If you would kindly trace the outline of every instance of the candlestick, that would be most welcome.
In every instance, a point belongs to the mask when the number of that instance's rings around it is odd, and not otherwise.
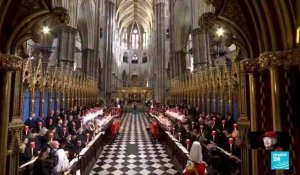
[[[25,135],[27,135],[28,134],[29,126],[25,126],[24,131],[25,129]]]
[[[187,150],[189,150],[190,140],[191,139],[186,139]]]
[[[222,124],[224,130],[225,128],[225,120],[222,120]]]
[[[51,141],[52,141],[54,136],[53,133],[51,133],[49,134],[50,140]]]
[[[86,135],[87,139],[87,144],[89,142],[90,134],[88,132]]]
[[[80,145],[82,145],[80,140],[77,141],[77,146],[80,147],[82,146]]]
[[[63,128],[64,136],[66,135],[66,128],[65,127]]]
[[[214,143],[215,141],[215,137],[216,131],[214,129],[212,132],[213,140]]]
[[[33,154],[35,146],[35,142],[31,142],[30,144],[31,146],[31,150],[32,156],[33,158]]]
[[[180,143],[181,141],[181,132],[178,133],[179,141]]]
[[[230,149],[230,153],[232,153],[232,148],[233,142],[233,138],[230,137],[228,141],[229,141]]]

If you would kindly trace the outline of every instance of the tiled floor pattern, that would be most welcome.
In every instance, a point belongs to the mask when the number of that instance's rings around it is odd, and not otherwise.
[[[127,113],[123,115],[124,118],[120,130],[120,134],[112,144],[106,145],[104,149],[89,175],[151,175],[163,175],[178,174],[178,173],[170,158],[167,154],[163,146],[159,143],[153,144],[150,139],[149,133],[147,132],[146,128],[149,124],[147,118],[147,113],[137,113],[135,116],[131,113]]]

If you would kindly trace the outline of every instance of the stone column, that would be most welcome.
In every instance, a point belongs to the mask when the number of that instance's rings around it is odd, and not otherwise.
[[[249,161],[253,161],[252,162],[252,174],[256,174],[258,173],[257,164],[256,166],[257,160],[257,152],[253,151],[252,152],[252,159],[250,160],[249,156],[248,139],[248,131],[250,127],[250,122],[247,115],[247,102],[246,98],[247,96],[247,92],[246,87],[247,89],[246,76],[246,71],[249,71],[247,66],[246,66],[245,62],[242,62],[238,64],[241,69],[239,72],[239,108],[240,116],[238,122],[240,134],[241,144],[240,148],[241,150],[241,175],[249,175],[250,173]],[[251,115],[256,115],[253,111],[257,112],[253,105],[253,100],[255,103],[255,96],[256,92],[255,85],[255,77],[250,76],[248,82],[249,80],[249,92],[252,99],[250,99],[250,103],[251,103],[252,100],[252,105],[250,104],[250,111]],[[251,130],[255,130],[256,129],[253,123],[251,123]],[[252,121],[252,117],[256,117],[254,116],[250,116]],[[253,60],[255,59],[250,59]]]
[[[281,121],[280,112],[280,92],[278,76],[278,68],[274,66],[273,65],[270,69],[271,88],[272,106],[273,125],[273,130],[276,131],[282,131]]]
[[[74,59],[75,39],[77,31],[77,30],[71,27],[67,26],[66,26],[59,32],[58,39],[58,57],[57,55],[58,63],[59,67],[66,67],[73,68],[74,60]]]
[[[105,39],[106,39],[105,43],[104,58],[105,58],[104,63],[104,82],[105,80],[104,90],[106,101],[110,101],[111,97],[111,93],[112,73],[111,75],[112,69],[112,61],[113,57],[112,53],[113,37],[113,30],[114,20],[113,16],[114,12],[114,2],[113,2],[110,0],[106,0],[106,25]]]
[[[256,80],[254,75],[255,74],[251,73],[249,75],[249,80],[250,104],[250,110],[251,132],[253,132],[257,131],[257,118],[256,101],[256,88],[255,84]],[[253,150],[251,151],[252,159],[252,174],[257,174],[258,172],[258,167],[257,163],[258,157],[258,152],[257,150]]]
[[[82,62],[83,72],[88,75],[92,76],[93,74],[93,68],[97,65],[93,64],[94,54],[94,50],[86,48],[84,50],[83,48],[82,54],[82,58],[83,58]]]
[[[170,47],[171,59],[170,57],[171,67],[171,74],[172,78],[176,77],[177,75],[176,76],[176,72],[175,68],[176,70],[175,56],[174,51],[175,53],[174,46],[174,18],[175,20],[174,15],[174,8],[176,1],[177,0],[170,0],[169,2],[170,14],[170,18],[169,16],[170,21],[169,28]]]
[[[195,28],[197,29],[192,30],[192,36],[193,50],[194,62],[194,66],[195,70],[200,70],[201,67],[208,64],[208,57],[209,45],[207,44],[208,38],[207,32],[203,29],[199,28]]]
[[[21,141],[21,132],[23,128],[23,124],[21,112],[22,86],[22,74],[23,62],[22,58],[12,55],[8,55],[0,54],[0,84],[1,82],[0,91],[0,115],[1,119],[0,126],[0,160],[1,164],[0,169],[0,174],[4,174],[13,175],[18,174],[17,169],[19,161],[19,157],[18,148]]]
[[[165,25],[164,17],[165,19],[164,12],[165,4],[162,2],[158,1],[155,5],[155,9],[156,13],[155,12],[156,18],[156,34],[157,38],[156,43],[156,58],[157,66],[156,64],[157,76],[157,82],[156,86],[157,92],[156,90],[157,96],[157,100],[162,103],[164,103],[166,90],[166,82],[165,78],[166,74],[165,55]]]
[[[175,54],[175,75],[178,76],[179,76],[185,73],[186,69],[186,62],[185,58],[186,54],[184,51],[180,50],[181,51],[176,51]]]

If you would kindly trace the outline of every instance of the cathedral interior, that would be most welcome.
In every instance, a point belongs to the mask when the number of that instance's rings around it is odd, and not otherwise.
[[[106,174],[121,175],[145,174],[224,175],[300,175],[299,149],[300,141],[300,0],[17,0],[0,0],[0,175],[44,175],[79,174],[102,175]]]

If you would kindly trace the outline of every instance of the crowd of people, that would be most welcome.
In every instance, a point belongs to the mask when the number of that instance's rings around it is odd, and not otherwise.
[[[113,106],[106,106],[102,107],[98,106],[88,108],[86,107],[81,107],[78,109],[71,109],[67,112],[63,109],[50,112],[50,115],[45,118],[42,113],[37,119],[34,113],[25,121],[25,124],[23,132],[23,141],[20,147],[21,152],[20,157],[20,166],[34,159],[34,174],[49,174],[53,175],[60,174],[69,169],[69,161],[77,157],[79,153],[103,128],[102,128],[106,121],[113,116],[118,114],[119,110]],[[89,120],[84,120],[86,116],[89,116]]]
[[[239,143],[240,145],[238,126],[235,120],[230,113],[226,113],[226,115],[222,116],[218,113],[214,113],[212,112],[207,114],[200,112],[198,108],[196,108],[189,106],[186,107],[178,106],[156,105],[155,108],[151,109],[150,113],[154,114],[170,133],[176,137],[181,144],[185,146],[190,152],[190,161],[194,156],[196,149],[197,151],[197,155],[201,155],[201,160],[199,157],[195,158],[196,162],[193,163],[189,162],[188,161],[187,168],[188,169],[192,166],[191,165],[195,166],[195,163],[202,163],[198,167],[203,170],[202,153],[201,145],[206,145],[208,150],[213,150],[209,153],[214,155],[204,155],[204,159],[207,161],[215,161],[212,165],[216,165],[218,161],[214,158],[217,150],[214,148],[218,147],[227,151],[239,157]],[[219,168],[213,168],[212,166],[211,170],[216,170]],[[190,171],[188,170],[187,169],[186,174],[188,175]]]

